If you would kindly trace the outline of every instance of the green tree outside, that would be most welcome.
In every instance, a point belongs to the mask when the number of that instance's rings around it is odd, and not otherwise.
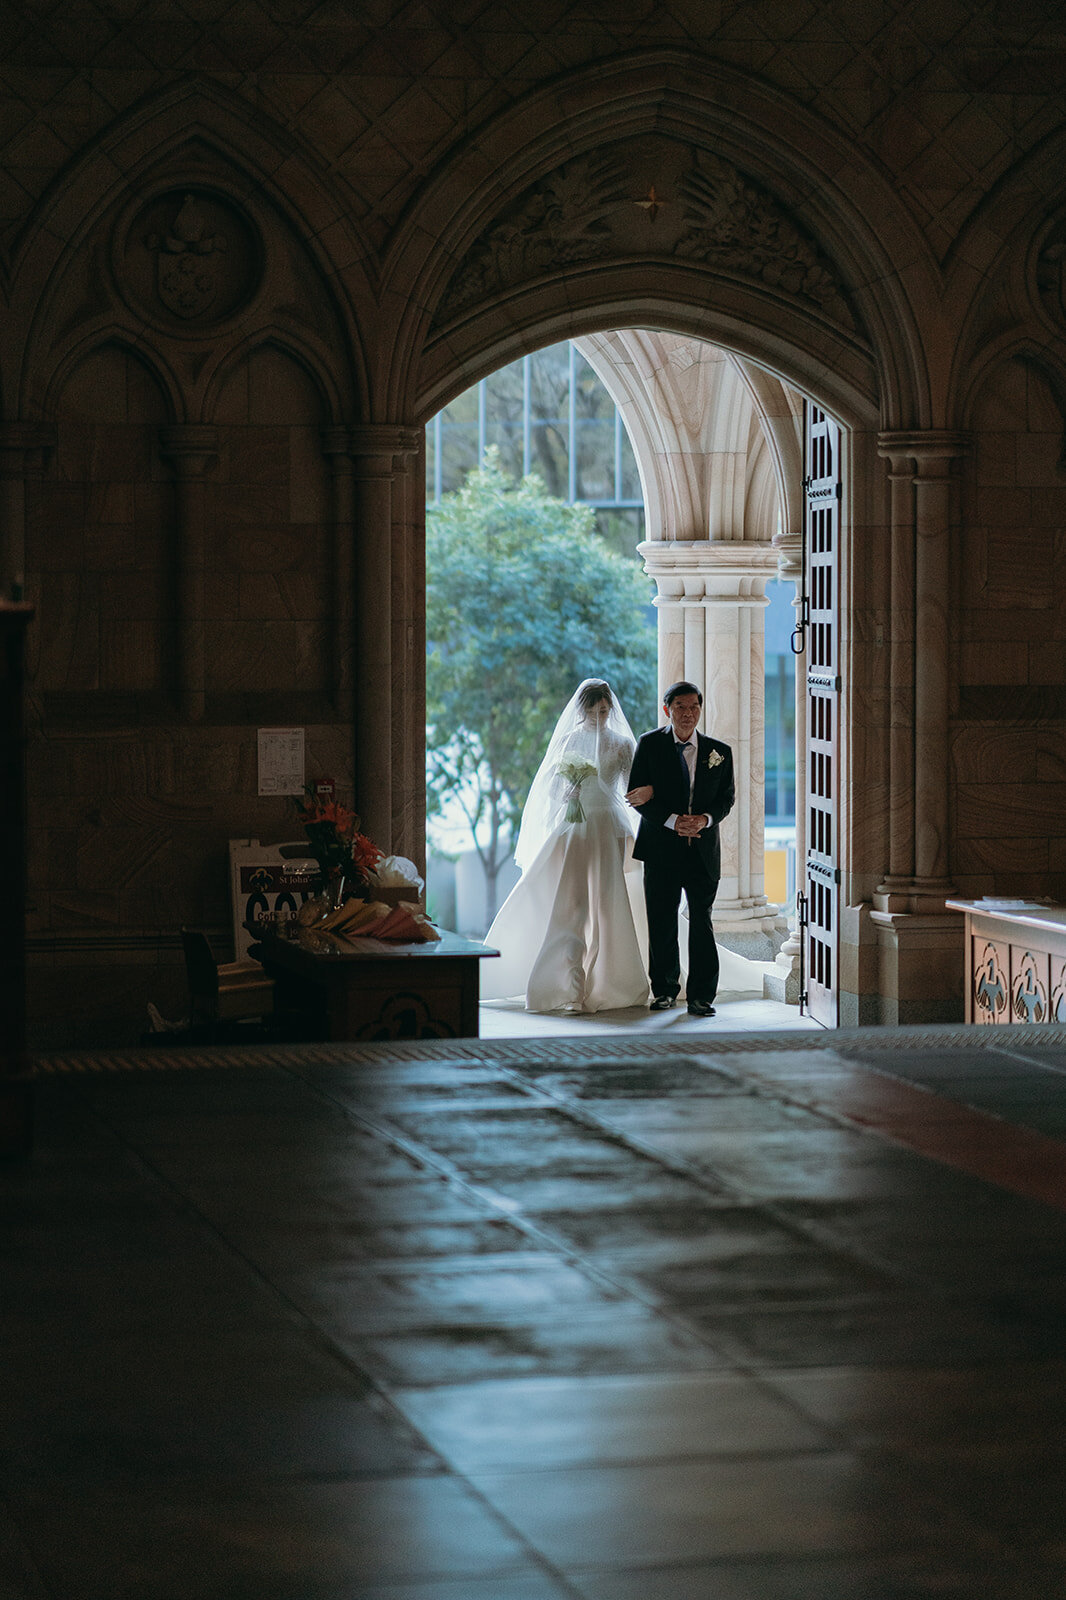
[[[482,467],[427,512],[427,779],[429,815],[440,815],[446,806],[462,809],[486,874],[490,915],[495,914],[497,874],[508,854],[530,786],[559,713],[583,677],[602,676],[611,683],[636,733],[655,722],[656,640],[646,614],[652,590],[638,563],[613,552],[596,531],[593,509],[551,497],[536,474],[516,482],[501,469],[497,450],[488,450]]]

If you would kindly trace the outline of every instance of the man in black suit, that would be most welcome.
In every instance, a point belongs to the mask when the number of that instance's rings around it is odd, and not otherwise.
[[[644,890],[648,921],[652,1010],[671,1009],[680,990],[678,919],[681,891],[686,893],[689,915],[688,1012],[698,1016],[713,1016],[720,968],[711,917],[721,871],[719,824],[734,806],[735,794],[733,759],[729,746],[695,731],[702,709],[702,694],[694,684],[684,681],[671,685],[663,699],[668,725],[643,734],[637,744],[626,796],[642,815],[633,855],[644,863]]]

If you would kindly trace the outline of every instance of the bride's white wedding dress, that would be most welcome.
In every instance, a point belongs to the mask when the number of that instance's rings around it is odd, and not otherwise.
[[[629,886],[640,897],[640,868],[630,855],[638,817],[624,802],[635,742],[612,694],[609,711],[581,720],[573,700],[561,719],[527,801],[516,857],[524,872],[486,934],[486,943],[500,951],[500,959],[481,962],[481,998],[488,999],[524,995],[528,1011],[593,1012],[646,1005],[649,991],[645,957],[636,931]],[[575,761],[593,769],[577,786],[558,770]],[[567,821],[567,809],[574,815],[576,801],[585,819]]]

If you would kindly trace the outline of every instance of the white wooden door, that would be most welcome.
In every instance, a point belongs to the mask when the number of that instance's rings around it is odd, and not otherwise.
[[[806,928],[804,952],[806,1007],[812,1017],[829,1028],[838,1024],[838,934],[839,912],[838,815],[840,675],[838,641],[838,560],[841,496],[840,429],[821,409],[808,400],[805,405],[805,520],[807,615],[807,725]]]

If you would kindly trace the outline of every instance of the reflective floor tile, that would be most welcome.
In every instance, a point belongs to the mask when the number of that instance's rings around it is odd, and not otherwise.
[[[529,1252],[494,1257],[341,1265],[309,1270],[278,1280],[288,1296],[321,1326],[343,1331],[348,1337],[437,1323],[499,1323],[565,1311],[588,1312],[625,1300],[625,1292],[548,1253]]]
[[[724,1454],[808,1450],[828,1445],[827,1437],[790,1405],[776,1400],[750,1379],[732,1373],[701,1376],[544,1378],[483,1383],[443,1389],[399,1391],[392,1397],[413,1425],[449,1463],[463,1471],[494,1466],[530,1467],[700,1457]]]
[[[359,1366],[385,1382],[406,1385],[439,1385],[489,1377],[514,1377],[534,1374],[580,1375],[700,1371],[721,1368],[732,1361],[711,1343],[632,1302],[611,1309],[577,1316],[543,1318],[506,1325],[445,1325],[425,1327],[394,1335],[360,1339],[337,1336]]]
[[[922,1547],[953,1534],[957,1541],[979,1536],[977,1526],[954,1519],[926,1496],[910,1491],[900,1479],[877,1476],[856,1456],[835,1453],[559,1469],[537,1472],[470,1472],[473,1485],[548,1559],[565,1570],[583,1566],[622,1567],[706,1559],[717,1556],[886,1550]]]
[[[921,1452],[926,1460],[943,1454],[945,1461],[1038,1459],[1066,1436],[1066,1362],[1053,1361],[990,1369],[987,1365],[924,1371],[905,1368],[851,1368],[765,1373],[768,1384],[851,1445],[907,1453]]]
[[[461,1484],[444,1476],[313,1484],[256,1491],[224,1483],[213,1485],[211,1494],[172,1489],[160,1497],[151,1493],[59,1495],[59,1485],[12,1497],[12,1518],[52,1592],[79,1600],[133,1600],[145,1594],[156,1600],[311,1600],[336,1595],[341,1584],[357,1595],[362,1585],[421,1580],[482,1580],[537,1572],[519,1540]]]
[[[852,1557],[797,1560],[782,1558],[641,1570],[627,1573],[568,1574],[584,1600],[1028,1600],[1058,1594],[1055,1569],[1034,1556],[991,1553],[981,1560],[934,1549],[914,1556]]]
[[[734,1350],[739,1358],[758,1366],[943,1366],[951,1364],[992,1363],[1021,1359],[1041,1359],[1061,1353],[1053,1331],[1022,1322],[1008,1324],[976,1308],[923,1299],[902,1292],[820,1306],[806,1305],[763,1311],[754,1305],[745,1314],[702,1309],[687,1311],[686,1318],[713,1342]]]

